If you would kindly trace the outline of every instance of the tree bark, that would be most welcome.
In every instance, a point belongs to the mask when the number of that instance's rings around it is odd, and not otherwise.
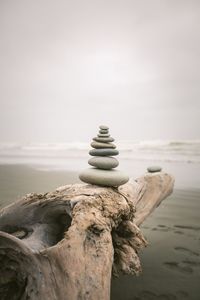
[[[56,191],[44,194],[30,194],[19,201],[5,208],[0,211],[0,300],[12,300],[27,299],[34,300],[39,299],[58,300],[75,300],[79,299],[96,300],[110,300],[110,284],[112,274],[117,276],[121,273],[138,275],[141,271],[141,265],[138,255],[138,251],[148,244],[138,227],[157,206],[172,192],[174,181],[173,177],[163,172],[153,174],[149,173],[118,188],[99,187],[94,185],[80,184],[67,185],[59,188]]]

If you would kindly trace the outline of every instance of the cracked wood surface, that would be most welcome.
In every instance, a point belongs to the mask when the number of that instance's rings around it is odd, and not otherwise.
[[[132,180],[117,189],[84,184],[76,184],[60,187],[56,191],[44,194],[30,194],[0,211],[0,299],[4,300],[9,299],[29,299],[33,300],[44,299],[54,300],[99,299],[108,300],[110,296],[110,284],[112,274],[117,276],[121,273],[138,275],[141,271],[141,266],[138,251],[148,244],[140,231],[139,226],[164,199],[172,193],[174,181],[173,177],[163,172],[152,174],[148,173],[136,180]]]

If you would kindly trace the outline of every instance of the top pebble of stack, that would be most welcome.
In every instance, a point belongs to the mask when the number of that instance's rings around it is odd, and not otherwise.
[[[109,131],[109,127],[105,125],[101,125],[99,126],[100,130],[102,130]]]
[[[113,144],[114,140],[109,133],[109,127],[102,124],[99,128],[99,132],[97,137],[94,137],[90,147],[94,148],[88,152],[93,158],[89,159],[88,163],[93,167],[82,172],[79,177],[83,182],[104,186],[111,186],[116,187],[121,185],[125,183],[129,180],[128,176],[124,174],[118,170],[112,170],[118,166],[118,160],[111,156],[115,156],[119,154],[118,150],[114,149],[117,147]]]

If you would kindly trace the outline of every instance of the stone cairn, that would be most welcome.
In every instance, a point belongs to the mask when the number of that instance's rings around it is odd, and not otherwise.
[[[84,182],[96,185],[104,186],[117,187],[126,183],[130,179],[127,175],[120,171],[115,169],[119,164],[118,160],[112,156],[120,154],[116,148],[115,144],[111,143],[115,140],[109,135],[109,129],[107,126],[101,125],[99,131],[98,136],[93,138],[91,145],[93,149],[88,152],[93,157],[89,159],[88,163],[93,167],[88,169],[87,169],[82,172],[78,177]]]

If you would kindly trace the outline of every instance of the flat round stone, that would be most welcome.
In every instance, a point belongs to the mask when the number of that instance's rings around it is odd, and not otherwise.
[[[99,133],[102,134],[108,134],[109,132],[109,130],[99,130]]]
[[[92,166],[97,168],[109,170],[108,169],[116,168],[119,164],[118,160],[116,158],[112,157],[108,157],[102,156],[103,157],[98,156],[96,157],[92,157],[94,158],[89,159],[88,163]]]
[[[89,151],[89,154],[92,156],[114,156],[119,154],[119,151],[115,149],[111,149],[110,148],[106,149],[93,149]]]
[[[163,169],[159,166],[149,166],[147,169],[148,172],[152,173],[157,172],[159,172]]]
[[[103,134],[99,133],[98,136],[99,137],[104,137],[102,138],[106,137],[110,137],[110,134],[106,134],[102,133]]]
[[[107,142],[105,143],[109,142],[113,142],[114,140],[114,138],[110,137],[106,137],[108,138],[104,137],[106,138],[97,137],[93,138],[94,141],[101,142]]]
[[[129,178],[127,175],[122,172],[118,170],[103,170],[94,168],[90,168],[83,171],[79,176],[80,180],[81,180],[84,182],[96,185],[104,186],[117,187],[126,183],[127,181],[128,183]]]
[[[98,127],[102,130],[109,130],[109,127],[105,125],[101,125]]]
[[[91,144],[91,148],[92,147],[96,149],[112,148],[113,148],[113,149],[117,147],[112,143],[106,143],[93,141]]]

